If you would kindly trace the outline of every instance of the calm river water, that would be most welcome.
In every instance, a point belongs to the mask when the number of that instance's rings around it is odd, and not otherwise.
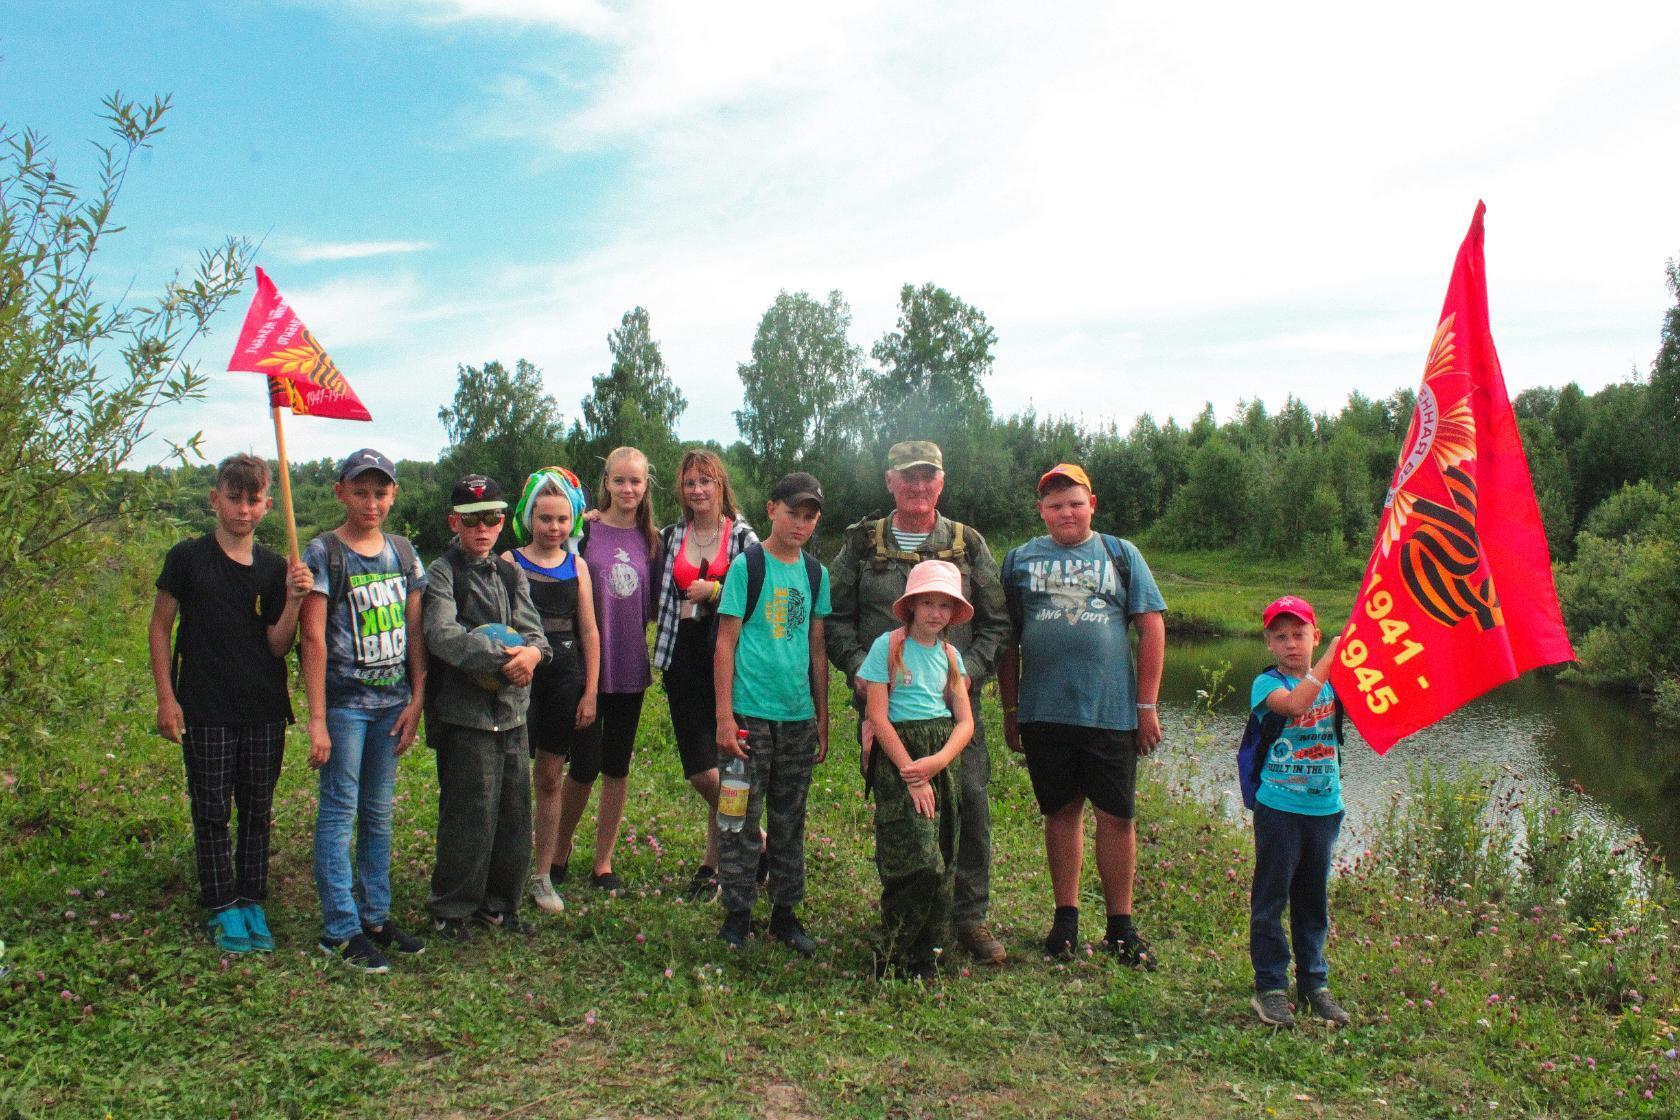
[[[1623,832],[1636,831],[1672,858],[1680,851],[1680,734],[1659,729],[1643,704],[1623,696],[1560,684],[1547,676],[1531,673],[1471,703],[1440,723],[1396,745],[1385,758],[1371,751],[1348,721],[1343,766],[1348,831],[1357,834],[1405,783],[1409,766],[1472,763],[1506,771],[1520,784],[1558,786],[1578,782],[1593,814]],[[1236,798],[1235,747],[1245,721],[1247,692],[1255,675],[1272,663],[1258,638],[1195,640],[1170,644],[1162,692],[1169,759],[1189,749],[1183,720],[1204,682],[1201,669],[1228,663],[1227,683],[1234,687],[1217,707],[1214,723],[1215,742],[1197,762],[1205,785]]]

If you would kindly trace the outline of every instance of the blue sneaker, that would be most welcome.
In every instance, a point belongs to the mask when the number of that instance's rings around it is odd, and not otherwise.
[[[275,943],[266,921],[266,914],[261,904],[256,902],[246,902],[239,907],[246,925],[250,945],[255,951],[267,953],[275,950]]]
[[[215,913],[208,923],[214,943],[224,951],[234,953],[249,953],[253,947],[244,912],[236,906]]]

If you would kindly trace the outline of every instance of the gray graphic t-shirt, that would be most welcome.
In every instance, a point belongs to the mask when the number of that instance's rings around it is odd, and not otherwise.
[[[347,593],[334,608],[334,601],[340,598],[330,586],[327,548],[320,537],[310,542],[302,556],[314,577],[314,591],[327,595],[329,606],[326,629],[328,656],[325,678],[328,707],[370,709],[406,704],[412,695],[407,672],[406,608],[409,591],[422,591],[426,583],[424,569],[417,554],[413,570],[401,572],[397,553],[387,534],[380,556],[363,556],[347,545],[344,550]]]
[[[1023,659],[1018,717],[1021,722],[1046,722],[1131,731],[1137,727],[1134,666],[1127,627],[1131,615],[1167,609],[1146,562],[1130,542],[1121,542],[1130,564],[1130,579],[1124,603],[1118,573],[1100,536],[1094,535],[1080,545],[1064,549],[1046,535],[1015,548],[1013,565],[1005,558],[1022,608],[1020,639]]]

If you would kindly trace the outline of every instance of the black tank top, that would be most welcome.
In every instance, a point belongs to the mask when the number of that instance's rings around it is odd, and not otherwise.
[[[524,555],[522,551],[515,549],[512,553],[517,563],[526,571],[532,600],[541,618],[546,633],[574,634],[579,592],[574,555],[569,553],[559,566],[545,567],[537,564]]]

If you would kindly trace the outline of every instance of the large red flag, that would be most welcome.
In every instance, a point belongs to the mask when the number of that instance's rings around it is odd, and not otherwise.
[[[259,266],[256,271],[258,285],[227,370],[267,374],[272,407],[289,407],[294,414],[368,421],[371,416],[329,356]]]
[[[1351,719],[1378,754],[1524,670],[1574,659],[1563,623],[1531,477],[1491,336],[1488,319],[1483,243],[1484,205],[1480,203],[1459,252],[1373,551],[1330,678]]]

